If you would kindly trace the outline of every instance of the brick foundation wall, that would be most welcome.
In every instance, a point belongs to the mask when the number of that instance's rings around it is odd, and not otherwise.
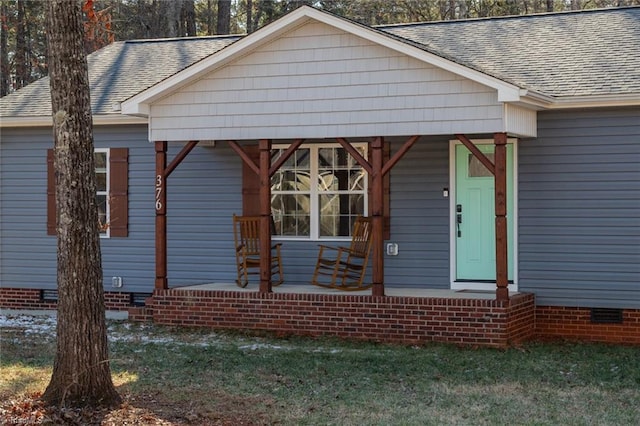
[[[535,335],[540,338],[554,338],[581,341],[617,343],[640,344],[640,310],[627,309],[623,310],[623,319],[621,324],[600,324],[591,322],[591,310],[587,308],[537,306],[535,312]]]
[[[41,290],[35,289],[0,288],[0,308],[11,309],[22,309],[53,310],[57,308],[57,301],[47,301],[41,300]],[[115,292],[104,292],[106,309],[120,311],[127,310],[131,305],[131,297],[129,293]]]
[[[393,343],[420,344],[430,341],[501,347],[535,338],[634,344],[640,344],[640,310],[624,309],[622,324],[600,324],[591,322],[591,312],[589,308],[534,306],[534,294],[523,294],[512,297],[509,303],[501,303],[494,300],[425,298],[411,297],[375,297],[368,295],[298,294],[208,291],[157,290],[144,307],[132,307],[130,293],[105,292],[105,303],[108,310],[128,310],[131,321],[152,321],[161,324],[201,326],[223,329],[267,330],[285,335],[290,334],[315,336],[326,335]],[[0,309],[56,309],[56,301],[42,301],[40,290],[32,289],[0,288]]]
[[[377,297],[365,295],[297,294],[186,290],[156,290],[147,309],[134,309],[133,314],[143,320],[152,315],[154,323],[172,325],[202,326],[223,329],[268,330],[284,335],[335,336],[346,338],[405,344],[420,344],[428,342],[445,342],[458,344],[503,347],[533,336],[534,295],[517,295],[508,302],[498,302],[494,300],[429,298],[409,297]]]

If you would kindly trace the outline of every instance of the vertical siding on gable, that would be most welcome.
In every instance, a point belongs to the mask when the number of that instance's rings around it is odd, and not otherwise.
[[[504,104],[505,116],[505,125],[504,130],[511,135],[521,135],[536,136],[537,124],[537,114],[535,110],[529,109],[511,104]]]
[[[520,251],[519,290],[535,293],[537,305],[640,308],[640,108],[616,110],[561,112],[539,112],[538,139],[524,140],[520,143],[519,175]]]

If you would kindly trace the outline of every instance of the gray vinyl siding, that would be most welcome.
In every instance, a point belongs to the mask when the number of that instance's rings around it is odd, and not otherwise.
[[[196,147],[175,170],[167,180],[168,256],[168,278],[170,287],[217,282],[234,282],[236,273],[232,220],[233,213],[242,214],[241,185],[242,160],[223,142],[219,142],[214,148]],[[180,149],[170,143],[168,157],[170,161]]]
[[[2,129],[0,164],[0,287],[47,289],[56,289],[56,238],[46,234],[46,151],[53,146],[51,130],[47,128],[31,128],[27,129]],[[140,292],[152,292],[155,271],[154,240],[154,226],[153,197],[152,186],[154,170],[154,154],[153,145],[147,142],[147,131],[145,126],[129,126],[125,127],[99,127],[94,130],[95,148],[129,147],[129,236],[125,238],[102,238],[101,243],[105,289],[111,290],[111,276],[122,276],[124,283],[123,291]]]
[[[27,130],[9,129],[2,129],[2,137],[0,147],[0,286],[5,287],[38,288],[55,288],[56,270],[56,238],[46,238],[46,149],[52,146],[52,135],[50,129],[31,129]]]
[[[430,140],[422,137],[391,171],[391,237],[389,241],[398,244],[399,252],[398,256],[385,256],[385,286],[396,287],[433,288],[446,289],[450,288],[449,265],[449,199],[443,197],[443,188],[449,187],[449,145],[448,138]],[[392,153],[401,147],[395,143],[392,147]]]
[[[615,111],[539,112],[538,138],[519,142],[519,291],[535,293],[538,305],[640,308],[640,110],[636,108]],[[168,179],[168,270],[170,286],[235,281],[235,265],[231,216],[241,212],[241,161],[224,141],[212,148],[196,147]],[[389,287],[449,288],[449,200],[442,196],[442,189],[449,186],[448,138],[428,139],[423,137],[391,171],[391,242],[399,244],[399,256],[385,256],[385,284]],[[46,150],[52,146],[50,129],[3,129],[0,157],[0,287],[55,288],[56,238],[46,235]],[[96,148],[129,147],[129,237],[101,239],[105,288],[111,291],[111,276],[122,276],[126,292],[152,292],[155,273],[155,225],[154,198],[155,153],[144,126],[95,128]],[[317,254],[317,241],[283,241],[285,283],[309,284]],[[168,160],[172,160],[182,145],[170,144]],[[392,151],[398,150],[402,141],[393,141]]]
[[[539,113],[538,139],[521,141],[519,153],[519,233],[520,240],[519,290],[536,293],[536,304],[541,305],[630,308],[640,308],[640,108],[631,108],[615,111],[611,110]]]
[[[196,148],[173,173],[168,180],[168,271],[170,287],[215,282],[235,282],[236,274],[232,227],[232,213],[241,214],[241,173],[242,167],[240,158],[222,141],[213,148]],[[420,140],[391,172],[391,214],[392,226],[391,241],[399,244],[399,256],[385,256],[385,286],[394,287],[449,288],[448,200],[442,197],[442,188],[448,187],[448,140],[428,141]],[[318,254],[318,241],[299,241],[283,240],[282,245],[283,266],[286,284],[309,284]],[[344,245],[346,242],[322,242],[328,245]],[[178,149],[172,148],[168,158],[173,158]],[[394,143],[391,150],[397,150],[400,145]]]
[[[168,179],[168,277],[171,286],[234,281],[236,275],[231,216],[241,212],[241,160],[224,142],[214,148],[196,147]],[[56,288],[56,237],[46,235],[46,150],[53,145],[49,128],[35,129],[3,129],[0,175],[2,182],[0,210],[0,285],[4,287],[51,289]],[[447,181],[447,141],[417,143],[409,154],[392,171],[392,241],[399,244],[400,256],[386,258],[386,278],[388,286],[448,287],[447,200],[442,198],[441,192]],[[111,277],[118,276],[123,278],[122,292],[151,292],[154,286],[155,266],[155,221],[153,184],[155,172],[155,155],[153,145],[146,140],[147,132],[144,126],[98,127],[94,132],[96,148],[129,147],[129,236],[125,238],[102,238],[101,242],[105,290],[111,290]],[[318,241],[282,241],[286,283],[309,283],[317,255]],[[181,144],[169,144],[168,161],[172,160],[181,148]]]

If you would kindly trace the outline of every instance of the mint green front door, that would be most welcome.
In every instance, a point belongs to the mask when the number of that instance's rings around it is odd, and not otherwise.
[[[487,281],[496,282],[495,231],[494,177],[473,155],[464,145],[455,145],[456,184],[454,213],[454,234],[456,249],[456,281]],[[513,240],[514,233],[513,218],[514,214],[513,203],[513,144],[507,144],[507,194],[508,272],[509,280],[513,280]],[[489,158],[493,161],[494,144],[478,144],[479,149]]]

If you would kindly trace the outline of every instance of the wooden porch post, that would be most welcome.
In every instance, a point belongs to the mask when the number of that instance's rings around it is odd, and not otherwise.
[[[261,223],[260,224],[260,282],[259,289],[260,293],[270,293],[272,290],[271,273],[271,228],[270,224],[271,216],[271,193],[270,174],[271,152],[271,140],[263,139],[259,141],[259,170],[260,190],[259,194]]]
[[[384,196],[383,173],[383,155],[384,139],[381,137],[376,137],[371,144],[372,187],[371,191],[372,201],[372,212],[371,212],[373,228],[373,251],[372,274],[372,296],[384,296],[384,261],[383,242],[384,224]]]
[[[155,209],[156,213],[155,224],[155,258],[156,268],[155,289],[168,289],[167,276],[167,233],[166,210],[166,183],[165,174],[167,154],[167,141],[155,141],[156,163],[155,192]]]
[[[495,152],[494,156],[495,178],[495,217],[496,259],[496,300],[503,301],[509,300],[508,281],[507,218],[506,220],[507,208],[507,174],[506,170],[507,158],[507,137],[506,133],[494,133]]]

